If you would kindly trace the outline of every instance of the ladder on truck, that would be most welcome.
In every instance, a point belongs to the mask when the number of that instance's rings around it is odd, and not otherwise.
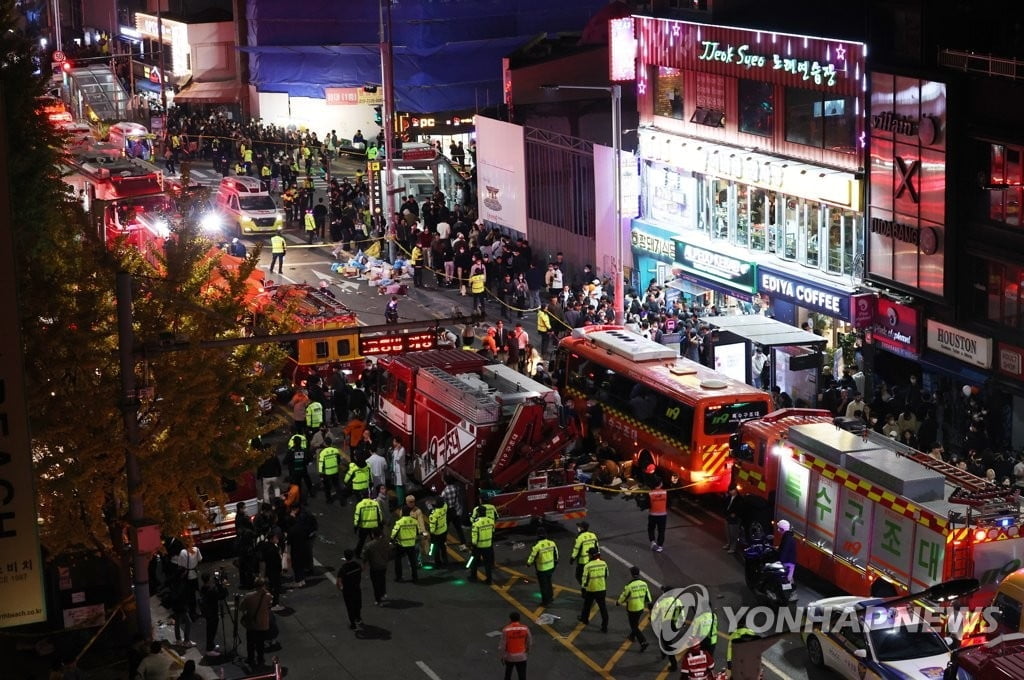
[[[533,471],[546,467],[550,462],[563,454],[573,441],[566,428],[553,427],[550,432],[545,426],[544,414],[545,404],[541,399],[532,399],[518,404],[510,420],[506,431],[493,462],[488,471],[491,480],[497,488],[506,488],[523,480]]]

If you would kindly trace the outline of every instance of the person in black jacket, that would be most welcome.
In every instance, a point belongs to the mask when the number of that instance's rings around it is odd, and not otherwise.
[[[351,549],[344,549],[344,560],[339,568],[336,583],[338,589],[342,591],[343,598],[350,623],[350,629],[354,630],[362,625],[361,614],[362,599],[361,594],[361,581],[363,566],[355,557],[355,552]]]
[[[250,590],[254,585],[259,560],[256,551],[256,534],[252,519],[245,511],[245,503],[240,501],[236,506],[235,522],[236,546],[238,558],[239,580],[239,587]]]
[[[257,469],[257,476],[261,481],[262,492],[261,497],[263,501],[270,502],[274,496],[279,495],[279,481],[282,474],[282,468],[280,460],[276,452],[272,451],[268,452],[267,458],[260,465]]]
[[[287,531],[288,541],[291,552],[293,574],[296,587],[305,587],[305,578],[313,569],[313,543],[318,526],[318,522],[314,516],[297,505],[290,512],[292,523]]]
[[[226,599],[227,595],[226,581],[220,577],[218,571],[215,578],[208,572],[203,572],[201,576],[202,584],[199,591],[200,603],[200,612],[205,621],[205,656],[220,656],[215,640],[218,628],[220,608],[220,602]]]
[[[264,575],[270,592],[272,596],[272,609],[276,611],[281,608],[280,599],[282,588],[282,550],[280,542],[281,534],[277,531],[271,531],[266,540],[260,544],[260,556],[264,566]]]
[[[796,564],[796,540],[792,530],[790,524],[787,520],[781,520],[777,523],[776,527],[781,536],[778,546],[778,560],[788,568],[788,579],[792,583]]]

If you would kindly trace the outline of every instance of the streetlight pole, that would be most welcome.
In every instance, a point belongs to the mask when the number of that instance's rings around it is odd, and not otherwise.
[[[621,155],[622,157],[621,87],[618,83],[609,86],[567,85],[542,85],[541,88],[547,90],[579,90],[600,91],[610,93],[612,104],[611,120],[612,130],[612,144],[614,160],[613,177],[613,188],[615,203],[614,219],[615,259],[613,270],[614,280],[614,295],[613,306],[617,325],[624,323],[624,261],[622,227]]]

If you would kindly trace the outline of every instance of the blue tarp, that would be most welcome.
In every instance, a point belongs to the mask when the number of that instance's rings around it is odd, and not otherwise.
[[[607,0],[396,0],[392,4],[392,33],[396,107],[402,111],[428,113],[479,109],[498,105],[502,102],[501,59],[543,32],[582,31],[590,18]],[[292,96],[323,98],[325,87],[351,87],[382,83],[378,42],[379,0],[307,0],[301,3],[284,3],[279,0],[247,0],[248,27],[251,79],[259,91],[287,93]]]

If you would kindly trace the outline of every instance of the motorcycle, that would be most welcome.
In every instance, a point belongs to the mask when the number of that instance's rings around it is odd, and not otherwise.
[[[787,567],[778,561],[776,549],[771,545],[770,540],[762,540],[751,544],[743,550],[746,584],[753,592],[766,598],[773,606],[784,606],[796,598],[793,583],[789,580]]]

